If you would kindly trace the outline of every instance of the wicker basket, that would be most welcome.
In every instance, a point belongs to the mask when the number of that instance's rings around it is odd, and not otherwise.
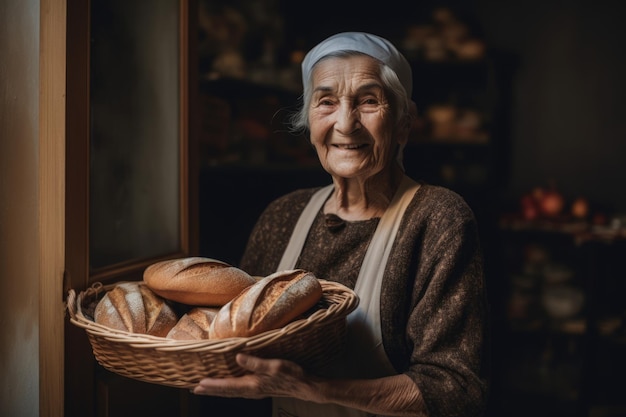
[[[321,368],[339,355],[344,347],[346,328],[346,316],[358,306],[358,298],[354,292],[340,284],[320,279],[323,291],[323,297],[310,316],[292,322],[280,329],[269,331],[252,337],[194,341],[177,340],[117,330],[95,323],[86,313],[105,293],[117,284],[105,286],[97,284],[76,296],[75,290],[70,290],[67,300],[67,309],[73,324],[86,330],[95,358],[104,368],[123,376],[146,382],[180,388],[192,388],[204,377],[241,376],[245,371],[236,364],[235,355],[240,352],[268,358],[275,357],[295,361],[308,370]]]

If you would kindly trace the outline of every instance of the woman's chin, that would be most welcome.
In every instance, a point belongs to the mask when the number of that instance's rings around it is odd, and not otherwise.
[[[329,169],[329,173],[335,178],[350,179],[359,178],[363,177],[364,172],[360,169],[340,168]]]

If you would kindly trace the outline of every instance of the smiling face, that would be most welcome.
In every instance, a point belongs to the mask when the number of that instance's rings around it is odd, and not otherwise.
[[[316,64],[312,74],[312,87],[313,93],[309,111],[310,138],[324,169],[334,177],[340,178],[365,180],[390,168],[394,160],[398,142],[395,121],[395,117],[386,96],[383,83],[380,76],[380,63],[367,55],[351,55],[353,56],[327,58]]]

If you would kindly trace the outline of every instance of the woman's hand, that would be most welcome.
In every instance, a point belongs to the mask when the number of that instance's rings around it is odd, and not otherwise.
[[[409,377],[401,374],[378,379],[360,380],[326,380],[306,374],[300,366],[291,361],[276,359],[264,359],[244,354],[237,354],[236,362],[249,373],[239,377],[225,378],[205,378],[193,389],[193,393],[214,396],[259,399],[269,397],[291,397],[318,403],[333,403],[366,411],[371,413],[398,416],[426,416],[426,411],[421,392]]]
[[[251,372],[239,377],[225,378],[205,378],[193,389],[193,393],[197,394],[226,397],[234,397],[254,399],[259,399],[267,397],[283,397],[287,396],[314,401],[313,384],[302,368],[294,362],[277,359],[264,359],[240,353],[236,357],[237,363],[244,369]]]

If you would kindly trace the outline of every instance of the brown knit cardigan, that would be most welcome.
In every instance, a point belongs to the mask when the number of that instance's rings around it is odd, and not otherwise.
[[[488,387],[487,376],[487,308],[481,252],[474,215],[463,199],[457,194],[445,188],[422,184],[404,215],[386,267],[381,290],[381,329],[385,351],[396,370],[409,376],[421,390],[430,417],[479,416],[485,412]],[[320,278],[336,281],[353,288],[368,245],[380,219],[348,222],[333,216],[326,216],[320,211],[312,226],[296,266],[313,272]],[[264,276],[275,271],[299,216],[316,188],[295,191],[272,202],[260,217],[251,234],[240,267],[253,275]]]

